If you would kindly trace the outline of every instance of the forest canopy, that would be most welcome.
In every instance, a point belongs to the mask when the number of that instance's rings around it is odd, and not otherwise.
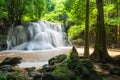
[[[0,0],[0,23],[3,23],[8,27],[12,25],[19,25],[27,21],[41,20],[45,20],[62,23],[64,27],[64,29],[68,34],[68,38],[72,41],[76,43],[80,43],[83,42],[84,38],[85,22],[86,17],[85,13],[86,9],[86,0]],[[120,0],[104,0],[104,12],[105,28],[107,32],[107,40],[109,43],[110,44],[115,43],[119,43],[120,41],[120,26],[119,28],[120,22]],[[89,19],[90,32],[89,30],[90,38],[90,42],[91,44],[94,43],[96,21],[97,19],[97,14],[96,1],[94,0],[90,0],[89,9]]]

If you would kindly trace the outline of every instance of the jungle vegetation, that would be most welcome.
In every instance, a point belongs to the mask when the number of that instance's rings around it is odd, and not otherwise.
[[[87,56],[89,56],[89,46],[91,46],[95,45],[94,49],[95,49],[92,56],[100,61],[109,60],[110,58],[107,51],[107,47],[116,47],[114,46],[110,46],[113,44],[120,44],[120,0],[0,0],[0,29],[1,29],[0,34],[0,36],[3,36],[1,33],[7,34],[2,31],[2,29],[5,27],[7,30],[10,26],[14,26],[22,24],[29,21],[40,20],[46,20],[54,22],[58,22],[62,24],[64,28],[64,31],[68,34],[68,38],[71,42],[77,46],[80,46],[85,44],[85,51],[84,55]],[[104,56],[106,58],[101,58]],[[1,26],[5,26],[3,27],[1,27]],[[102,53],[102,57],[101,55]]]

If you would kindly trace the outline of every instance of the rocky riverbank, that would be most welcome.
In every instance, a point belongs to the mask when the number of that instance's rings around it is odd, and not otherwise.
[[[114,65],[113,63],[111,64],[96,63],[93,61],[87,58],[80,57],[79,58],[78,53],[74,47],[69,53],[68,55],[64,54],[60,54],[57,56],[53,57],[48,60],[48,64],[46,64],[43,66],[37,69],[34,67],[30,67],[22,68],[17,66],[20,62],[21,64],[22,58],[20,57],[14,57],[10,58],[10,57],[4,59],[0,64],[0,80],[120,80],[120,76],[119,78],[120,72],[120,63],[119,65],[120,60],[120,56],[118,56],[114,59],[116,63]]]

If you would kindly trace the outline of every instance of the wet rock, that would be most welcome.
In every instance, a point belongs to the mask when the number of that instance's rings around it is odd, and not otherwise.
[[[24,69],[28,72],[35,71],[36,68],[34,67],[29,67],[31,68],[26,68]]]
[[[8,65],[4,65],[0,67],[0,70],[3,71],[14,72],[15,70],[12,66]]]
[[[31,71],[33,72],[29,72],[28,75],[29,77],[33,77],[38,74],[40,73],[36,71]]]
[[[26,70],[29,77],[32,77],[36,75],[37,74],[39,74],[39,72],[34,70],[37,68],[33,67],[29,67],[31,68],[25,68],[25,70]]]
[[[45,64],[42,68],[42,72],[52,72],[55,68],[55,66],[53,65]]]
[[[48,63],[51,65],[54,65],[60,63],[66,59],[67,57],[67,55],[63,54],[56,56],[50,59],[49,59]]]
[[[20,63],[21,63],[22,59],[21,57],[14,57],[12,58],[8,57],[4,59],[0,64],[0,66],[7,65],[15,66]]]

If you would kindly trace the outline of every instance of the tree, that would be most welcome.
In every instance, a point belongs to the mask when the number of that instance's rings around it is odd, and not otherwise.
[[[104,22],[104,15],[103,4],[103,0],[96,0],[97,8],[98,11],[97,18],[96,33],[96,38],[94,50],[93,55],[92,53],[91,58],[97,61],[101,62],[105,62],[111,60],[111,58],[108,54],[106,46],[106,34]]]
[[[46,0],[46,11],[47,13],[55,10],[55,6],[56,6],[54,2],[51,0]]]
[[[84,50],[84,56],[89,56],[89,0],[86,0],[86,15],[85,28],[85,37]]]
[[[31,20],[31,19],[33,20],[40,19],[41,15],[42,15],[43,11],[45,8],[45,0],[1,0],[0,2],[2,2],[0,5],[1,10],[0,8],[1,13],[5,14],[5,17],[1,17],[2,19],[3,20],[9,23],[6,23],[10,25],[8,26],[12,25],[17,26],[15,25],[20,25],[23,19],[24,20],[29,20],[27,19]]]

